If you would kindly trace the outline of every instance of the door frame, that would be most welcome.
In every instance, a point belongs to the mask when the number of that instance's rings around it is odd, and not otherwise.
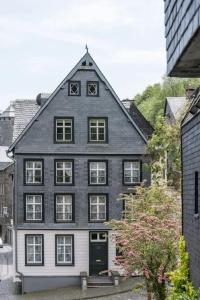
[[[106,243],[105,241],[100,242],[102,241],[96,242],[97,243],[102,243],[106,244],[107,256],[106,262],[107,268],[108,270],[109,264],[109,255],[108,251],[109,247],[108,235],[108,231],[106,230],[100,230],[96,229],[98,230],[90,230],[89,233],[89,276],[92,276],[91,271],[91,267],[90,263],[91,259],[91,244],[94,243],[90,241],[90,237],[91,233],[106,233],[107,237]]]

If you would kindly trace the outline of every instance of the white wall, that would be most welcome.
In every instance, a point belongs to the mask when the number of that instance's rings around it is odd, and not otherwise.
[[[65,276],[79,276],[81,271],[86,271],[89,275],[89,231],[85,231],[83,230],[79,231],[59,230],[60,231],[52,230],[21,230],[17,232],[18,260],[18,269],[23,275],[34,276],[46,276],[50,275]],[[74,254],[75,262],[74,266],[55,266],[55,234],[74,234]],[[25,234],[44,234],[44,266],[25,266]],[[113,260],[116,254],[115,245],[110,233],[108,243],[109,247],[108,251],[109,269],[116,270],[120,269],[114,265]]]

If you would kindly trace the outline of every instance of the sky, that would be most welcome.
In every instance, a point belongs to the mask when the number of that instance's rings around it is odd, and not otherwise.
[[[158,0],[74,0],[0,0],[0,110],[5,109],[11,100],[20,99],[35,99],[40,92],[52,93],[59,84],[84,54],[86,42],[93,58],[120,98],[133,98],[135,94],[140,93],[149,85],[160,81],[166,72],[166,60],[164,30],[164,16],[163,1]]]

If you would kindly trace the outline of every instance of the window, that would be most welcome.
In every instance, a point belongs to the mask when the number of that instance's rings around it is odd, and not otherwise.
[[[73,185],[73,161],[71,160],[67,160],[63,161],[56,161],[55,183],[57,184],[72,185]]]
[[[98,142],[103,143],[107,142],[107,119],[105,118],[98,118],[100,119],[93,118],[89,118],[89,142]]]
[[[81,86],[80,81],[69,81],[68,90],[68,94],[71,96],[80,96],[81,94]]]
[[[90,232],[90,241],[93,242],[106,242],[107,240],[107,236],[108,236],[107,232]]]
[[[196,170],[195,175],[195,202],[194,213],[197,214],[199,213],[199,203],[198,199],[199,201],[198,197],[199,199],[198,184],[199,179],[198,176],[199,178],[198,173]]]
[[[55,212],[56,213],[55,218],[56,222],[72,222],[74,219],[74,195],[70,194],[58,194],[56,195]]]
[[[87,84],[87,96],[99,96],[99,82],[97,81],[88,81]]]
[[[27,234],[29,235],[25,235],[25,265],[43,265],[43,235],[39,234],[40,235],[31,235]]]
[[[123,172],[123,180],[124,184],[136,184],[141,182],[141,162],[139,161],[124,161],[123,166],[124,171]]]
[[[74,239],[73,235],[56,235],[56,265],[73,265],[74,263]]]
[[[89,221],[92,222],[103,222],[107,220],[107,195],[103,194],[105,195],[89,195]]]
[[[8,216],[8,207],[3,207],[3,214],[4,216]]]
[[[25,221],[35,221],[39,222],[43,221],[43,195],[38,194],[33,195],[29,194],[30,195],[25,195]]]
[[[107,183],[107,162],[105,161],[89,161],[89,184],[94,185],[106,185]]]
[[[25,184],[43,184],[43,161],[41,160],[33,160],[35,161],[30,160],[26,160],[25,163]]]
[[[74,139],[73,135],[74,127],[74,119],[72,118],[62,118],[56,117],[55,120],[55,142],[58,143],[73,143],[73,139]]]

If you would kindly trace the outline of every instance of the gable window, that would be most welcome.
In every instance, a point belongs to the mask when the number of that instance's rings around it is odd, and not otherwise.
[[[107,161],[89,161],[89,184],[94,185],[106,185],[107,183]]]
[[[87,96],[99,96],[99,82],[97,81],[88,81],[87,84]]]
[[[100,194],[98,195],[89,195],[89,221],[92,222],[103,222],[107,220],[107,195]]]
[[[34,194],[34,195],[29,194],[25,195],[25,221],[34,221],[39,222],[43,221],[43,195],[37,194],[39,195]]]
[[[43,184],[43,161],[41,160],[26,160],[25,163],[25,184]]]
[[[123,183],[126,184],[137,184],[141,182],[141,162],[139,161],[124,161],[123,166]]]
[[[74,202],[73,195],[71,194],[57,194],[56,197],[55,202],[56,200],[55,207],[56,219],[55,217],[56,222],[72,222],[74,218],[74,208],[73,206]]]
[[[68,86],[68,94],[71,96],[80,96],[81,94],[81,86],[80,81],[69,81]]]
[[[59,160],[58,162],[57,160],[55,164],[56,168],[55,177],[55,182],[56,184],[73,185],[73,161],[71,160],[67,160],[63,161]]]
[[[74,128],[73,123],[73,118],[63,118],[57,117],[59,118],[55,118],[55,142],[60,143],[73,143],[73,134]]]
[[[195,202],[194,209],[194,213],[197,214],[199,213],[199,190],[198,192],[199,184],[198,185],[199,178],[199,174],[196,170],[195,175]]]
[[[73,265],[74,263],[74,236],[72,235],[56,235],[56,265]]]
[[[100,143],[106,143],[107,141],[107,119],[105,118],[89,118],[89,142]]]
[[[43,260],[44,262],[43,255],[43,235],[41,234],[35,235],[31,235],[27,234],[26,236],[25,234],[25,265],[43,265]]]

